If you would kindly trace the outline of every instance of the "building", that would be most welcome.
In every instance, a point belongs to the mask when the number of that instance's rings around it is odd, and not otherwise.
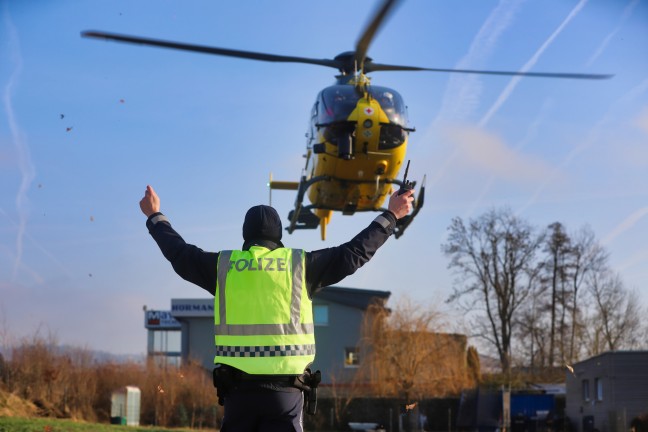
[[[361,354],[359,345],[365,312],[371,304],[385,305],[390,296],[390,292],[340,287],[326,287],[316,293],[313,299],[313,309],[317,347],[317,354],[313,369],[323,371],[322,384],[330,384],[333,378],[338,383],[348,382],[352,379],[358,366]],[[213,367],[213,361],[215,354],[213,339],[214,323],[213,318],[214,310],[213,297],[202,299],[171,299],[171,311],[145,311],[145,326],[148,330],[148,356],[157,358],[158,363],[167,356],[172,363],[177,363],[177,359],[197,361],[210,371]]]
[[[181,354],[180,348],[181,344],[181,324],[172,316],[171,311],[149,310],[144,306],[145,318],[145,327],[147,330],[147,358],[154,361],[159,365],[173,365],[177,366],[180,364]]]
[[[366,312],[371,304],[375,304],[384,307],[390,296],[391,292],[350,288],[334,287],[327,287],[314,295],[313,306],[317,352],[316,359],[312,369],[323,371],[322,384],[331,384],[333,380],[338,383],[347,383],[351,381],[360,362],[362,354],[360,344],[362,327]]]
[[[618,351],[607,352],[574,364],[567,374],[566,385],[566,414],[577,432],[621,432],[629,430],[631,421],[640,414],[648,414],[648,351]]]

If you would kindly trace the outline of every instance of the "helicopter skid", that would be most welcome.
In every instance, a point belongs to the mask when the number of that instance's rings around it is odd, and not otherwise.
[[[324,181],[339,180],[328,176],[317,176],[310,179],[302,177],[297,188],[298,191],[294,209],[290,211],[288,218],[290,223],[286,230],[290,233],[298,229],[315,229],[319,226],[322,232],[322,240],[325,240],[325,229],[330,219],[330,214],[328,217],[322,218],[311,210],[322,211],[331,211],[338,210],[340,208],[323,206],[314,204],[304,206],[303,203],[304,196],[309,188],[316,183]],[[424,177],[422,186],[414,203],[414,211],[410,214],[398,220],[394,232],[395,237],[399,238],[410,224],[423,206],[425,190],[425,177]],[[347,205],[342,212],[344,215],[351,215],[357,212],[374,211],[382,212],[388,210],[382,207],[376,208],[358,208],[357,205]],[[384,179],[385,183],[396,184],[394,185],[403,186],[404,182],[398,179]],[[411,186],[414,187],[417,183],[412,181]]]

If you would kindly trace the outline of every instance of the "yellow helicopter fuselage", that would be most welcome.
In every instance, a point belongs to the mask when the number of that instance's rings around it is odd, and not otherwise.
[[[409,132],[415,130],[408,127],[407,109],[399,93],[387,87],[369,85],[369,78],[361,74],[353,77],[339,76],[337,83],[322,90],[318,95],[311,111],[310,130],[307,134],[306,164],[299,182],[289,182],[269,181],[270,189],[297,189],[295,208],[289,215],[288,233],[298,229],[320,228],[322,241],[326,238],[326,228],[335,210],[347,215],[369,211],[383,211],[386,198],[393,192],[393,186],[405,184],[397,176],[405,160]],[[307,196],[310,204],[302,203]]]
[[[340,211],[344,214],[352,214],[359,211],[377,211],[382,207],[386,197],[391,194],[392,186],[405,159],[407,144],[407,134],[405,106],[397,92],[383,87],[373,88],[369,87],[359,88],[349,84],[339,84],[321,91],[312,113],[309,151],[306,172],[308,178],[324,178],[311,186],[308,191],[308,198],[320,219],[325,224],[330,218],[331,210]]]

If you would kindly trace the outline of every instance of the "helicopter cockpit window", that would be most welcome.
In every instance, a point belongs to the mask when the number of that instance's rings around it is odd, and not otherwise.
[[[404,143],[407,138],[408,133],[401,126],[391,123],[393,124],[381,124],[379,142],[379,149],[390,149],[395,148],[399,146]]]
[[[319,108],[318,118],[319,122],[325,124],[340,121],[345,121],[351,113],[355,107],[359,98],[353,86],[345,85],[334,85],[323,90],[320,95],[321,106]]]
[[[389,119],[391,123],[394,123],[403,127],[407,127],[408,118],[407,113],[407,109],[400,94],[393,90],[385,87],[373,86],[370,89],[370,93],[374,99],[378,101],[381,107]]]

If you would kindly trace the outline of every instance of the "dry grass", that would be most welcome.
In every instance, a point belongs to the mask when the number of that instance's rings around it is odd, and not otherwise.
[[[0,389],[0,417],[33,417],[37,415],[38,409],[35,404],[32,403],[21,398],[14,394],[6,392]]]
[[[192,427],[196,428],[215,427],[222,417],[222,411],[218,405],[210,374],[197,364],[189,363],[179,368],[173,367],[164,368],[151,363],[146,365],[135,363],[96,363],[87,350],[75,349],[59,353],[52,342],[35,336],[12,347],[10,359],[0,359],[0,416],[63,418],[90,422],[109,423],[110,417],[112,392],[128,385],[139,387],[141,391],[141,423],[173,427]]]

